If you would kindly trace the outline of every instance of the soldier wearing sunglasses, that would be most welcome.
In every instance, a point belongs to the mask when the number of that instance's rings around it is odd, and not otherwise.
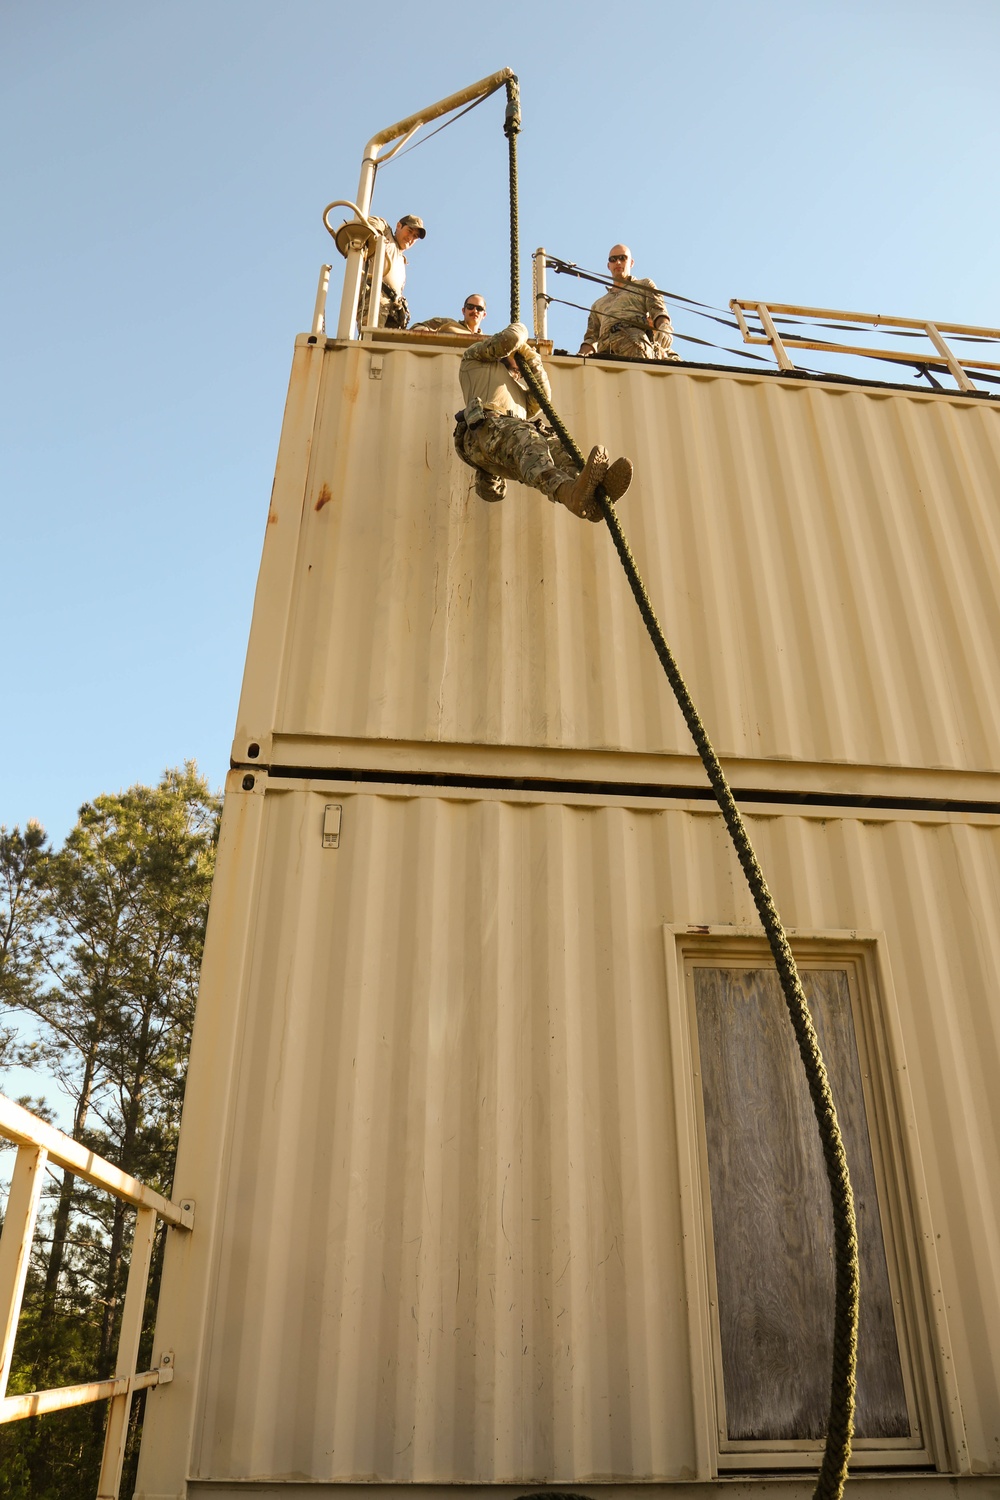
[[[628,247],[617,243],[609,253],[608,264],[614,285],[592,305],[584,339],[578,351],[580,356],[609,355],[633,359],[677,361],[679,357],[672,349],[672,326],[663,296],[650,280],[631,276],[633,261]]]
[[[480,335],[481,325],[486,312],[485,298],[481,295],[473,293],[466,298],[463,305],[461,322],[445,317],[430,318],[414,325],[410,332],[432,332]]]

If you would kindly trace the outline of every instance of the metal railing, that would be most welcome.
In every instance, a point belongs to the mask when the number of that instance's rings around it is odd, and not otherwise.
[[[947,343],[943,334],[986,345],[991,353],[1000,354],[1000,330],[976,326],[787,304],[766,303],[749,299],[732,299],[729,304],[746,344],[770,345],[780,369],[791,371],[797,368],[788,352],[789,348],[821,351],[826,354],[850,355],[948,372],[960,391],[975,392],[977,388],[967,371],[1000,371],[1000,362],[975,356],[959,356]],[[908,339],[926,339],[932,348],[924,353],[912,347],[893,349],[818,338],[807,328],[789,319],[803,319],[837,332],[883,329],[893,336]],[[747,323],[747,313],[757,320],[757,330]]]
[[[548,312],[549,298],[547,292],[546,271],[547,267],[546,250],[540,246],[532,255],[532,298],[534,335],[537,340],[548,341]]]
[[[0,1136],[18,1146],[0,1241],[0,1424],[110,1398],[97,1500],[118,1500],[132,1393],[173,1379],[173,1355],[165,1351],[154,1369],[136,1372],[149,1269],[158,1219],[182,1231],[193,1228],[195,1206],[189,1201],[172,1203],[0,1093]],[[113,1378],[7,1397],[13,1351],[46,1166],[50,1163],[134,1206],[137,1212]]]

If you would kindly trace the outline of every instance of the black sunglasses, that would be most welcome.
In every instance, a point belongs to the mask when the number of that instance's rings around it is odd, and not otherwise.
[[[628,256],[624,255],[613,255],[608,258],[608,264],[620,261],[624,262],[628,260]]]
[[[485,305],[479,304],[475,304],[465,303],[463,310],[472,310],[484,313],[486,310]]]

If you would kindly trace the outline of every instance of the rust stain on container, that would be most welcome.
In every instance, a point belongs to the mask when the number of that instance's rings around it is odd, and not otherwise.
[[[321,488],[315,504],[315,509],[318,513],[332,498],[332,494],[329,485],[324,483]]]

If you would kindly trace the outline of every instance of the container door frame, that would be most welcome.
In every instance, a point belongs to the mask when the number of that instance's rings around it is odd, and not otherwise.
[[[900,1474],[915,1464],[932,1464],[940,1473],[970,1473],[944,1306],[944,1296],[919,1146],[917,1122],[903,1050],[903,1034],[883,931],[788,929],[796,956],[806,967],[851,965],[860,978],[852,999],[887,1254],[895,1260],[889,1276],[902,1298],[900,1352],[907,1388],[912,1388],[925,1448],[896,1451],[871,1441],[856,1444],[852,1467],[896,1468]],[[698,1479],[714,1479],[727,1472],[812,1467],[822,1445],[799,1443],[724,1446],[718,1439],[725,1420],[721,1389],[721,1344],[715,1304],[714,1252],[696,1022],[687,970],[692,959],[715,960],[718,966],[768,967],[772,960],[759,928],[719,925],[663,924],[667,1002],[685,1256],[693,1410]]]

